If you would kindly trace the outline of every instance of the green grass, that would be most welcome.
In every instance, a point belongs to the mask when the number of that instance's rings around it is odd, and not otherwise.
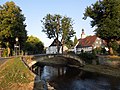
[[[3,88],[1,89],[5,88],[3,89],[7,88],[6,89],[10,88],[13,84],[20,83],[22,84],[27,83],[31,83],[29,82],[33,81],[34,78],[31,72],[30,71],[23,63],[18,56],[17,58],[15,58],[8,60],[5,64],[0,67],[0,89]]]

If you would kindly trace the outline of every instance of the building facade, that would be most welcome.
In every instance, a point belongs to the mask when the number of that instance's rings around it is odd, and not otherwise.
[[[78,39],[78,43],[76,44],[74,48],[74,52],[77,54],[80,54],[82,52],[92,52],[92,50],[96,48],[103,47],[104,45],[103,44],[103,40],[96,36],[97,35],[89,36],[85,36],[85,34],[83,30],[82,31],[81,37],[82,38]]]
[[[46,54],[57,54],[57,40],[56,38],[52,43],[46,50]],[[61,54],[62,54],[62,45],[60,41],[58,41],[59,51],[58,53]],[[66,46],[63,46],[63,52],[66,52],[68,49]]]

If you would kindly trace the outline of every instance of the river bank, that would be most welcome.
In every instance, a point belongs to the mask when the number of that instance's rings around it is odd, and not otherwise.
[[[120,68],[116,68],[104,65],[97,65],[89,64],[84,65],[86,66],[79,68],[85,71],[97,73],[101,74],[108,75],[120,78]]]
[[[34,83],[34,79],[35,75],[26,67],[20,59],[19,57],[15,57],[17,58],[6,59],[8,60],[4,63],[0,62],[3,64],[0,66],[0,90],[33,90]]]
[[[27,68],[19,57],[15,57],[17,58],[5,59],[0,61],[0,90],[44,90],[44,86],[47,85],[47,88],[50,90],[55,90],[48,84],[50,83],[46,83],[46,84],[41,80],[39,76],[36,75],[28,69],[28,66]]]

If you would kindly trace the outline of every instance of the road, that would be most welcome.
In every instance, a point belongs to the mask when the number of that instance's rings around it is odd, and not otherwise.
[[[4,63],[9,59],[13,57],[0,57],[0,66]]]

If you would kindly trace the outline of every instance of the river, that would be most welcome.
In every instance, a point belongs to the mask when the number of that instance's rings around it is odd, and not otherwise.
[[[43,71],[41,77],[43,79],[44,79],[49,82],[51,86],[52,86],[56,89],[54,90],[120,90],[120,78],[110,76],[94,73],[83,71],[79,69],[73,68],[63,67],[65,68],[56,67],[44,66]]]

